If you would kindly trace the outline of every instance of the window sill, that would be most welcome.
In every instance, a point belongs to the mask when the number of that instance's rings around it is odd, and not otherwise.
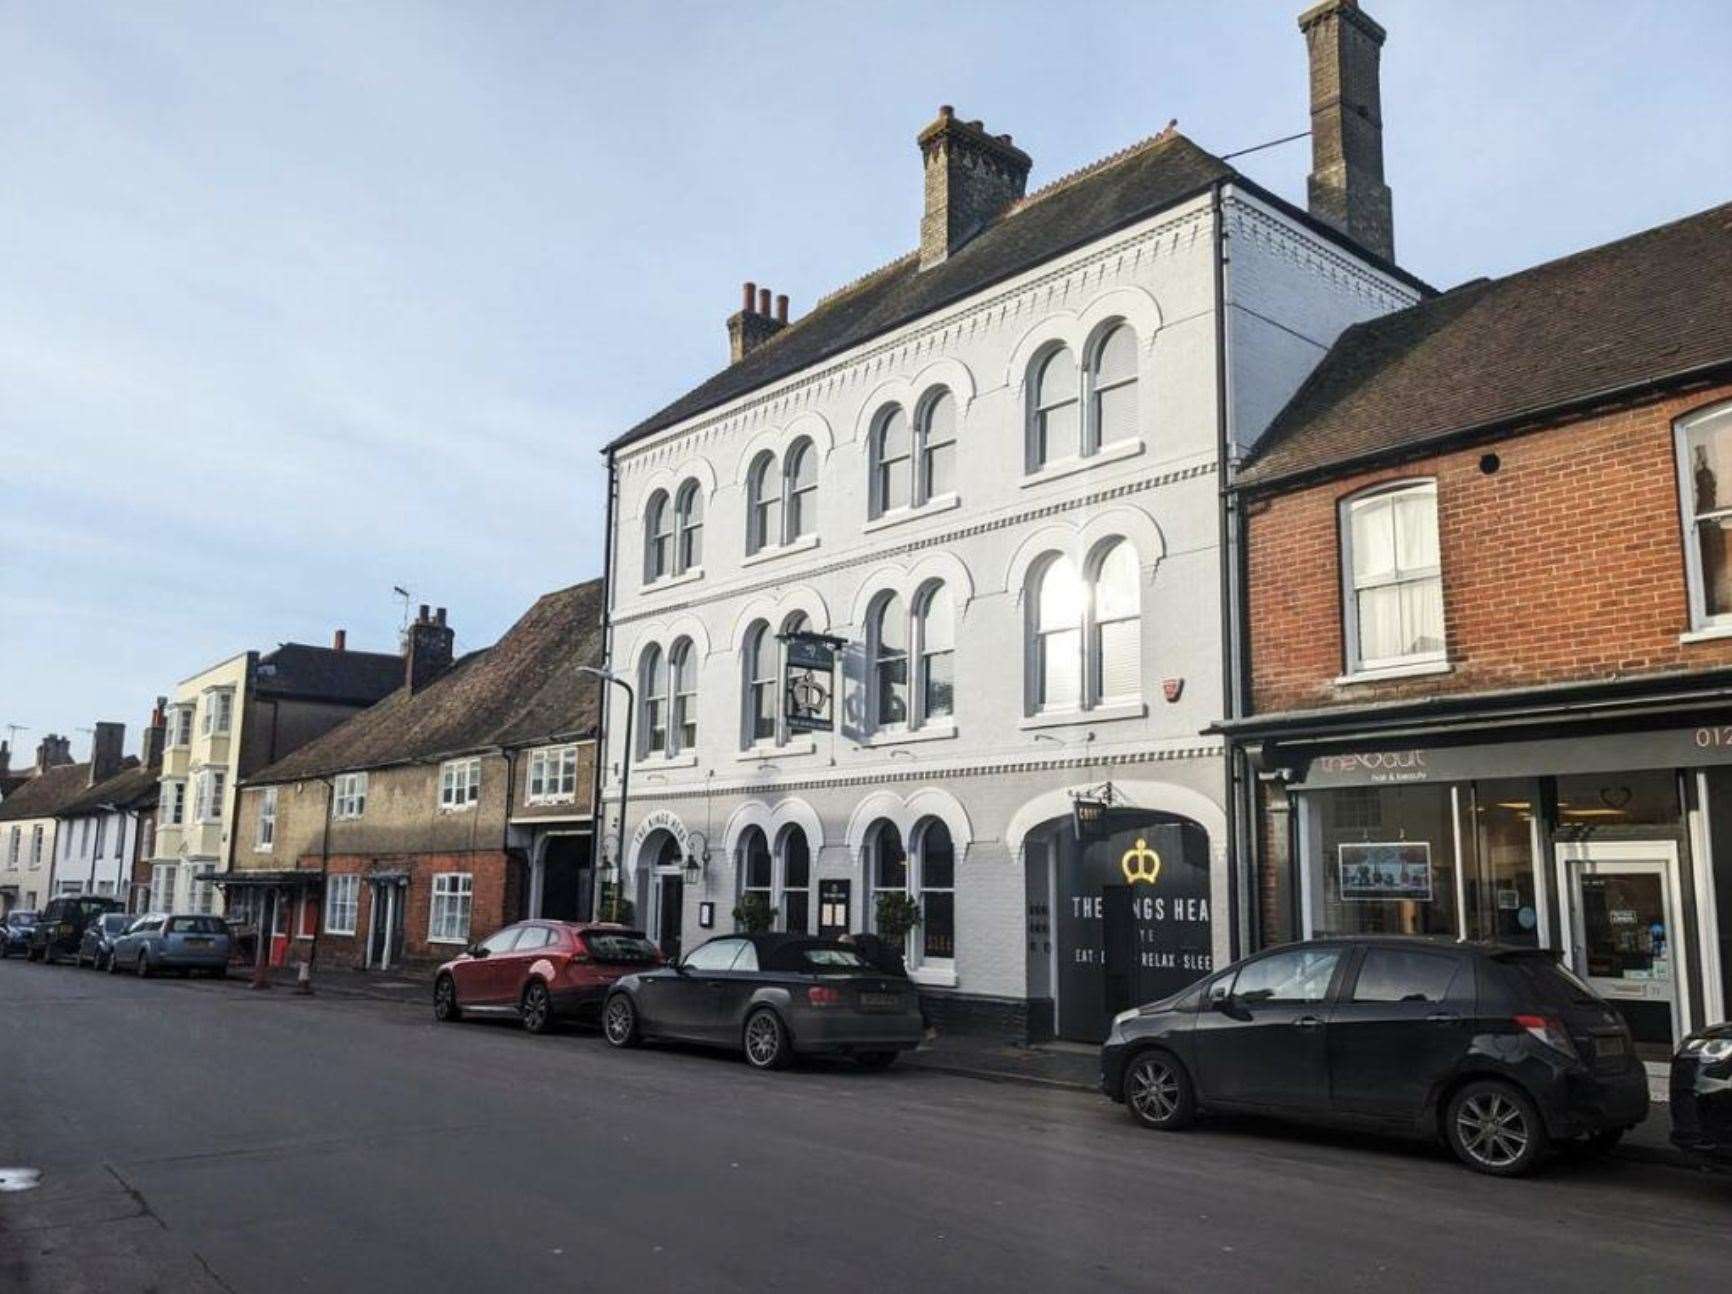
[[[656,771],[689,768],[695,768],[698,761],[695,752],[668,756],[653,756],[641,759],[633,764],[633,771]]]
[[[820,540],[815,532],[786,543],[761,549],[742,558],[740,566],[749,568],[769,562],[779,558],[813,550],[819,546]]]
[[[891,730],[873,734],[860,744],[867,748],[888,747],[920,742],[953,739],[958,735],[957,727],[953,720],[929,722],[913,729]]]
[[[933,987],[955,987],[957,983],[957,975],[953,966],[948,968],[933,966],[917,966],[909,968],[908,973],[910,980],[916,984]]]
[[[1110,463],[1123,461],[1143,453],[1145,447],[1141,438],[1114,443],[1090,455],[1069,457],[1053,461],[1025,474],[1020,482],[1021,488],[1029,488]]]
[[[799,741],[792,741],[781,746],[763,745],[754,746],[737,754],[735,758],[740,762],[761,762],[786,757],[801,756],[814,753],[816,749],[815,741],[810,739]]]
[[[438,806],[438,812],[442,814],[456,814],[470,812],[477,806],[473,803],[461,805],[442,805]]]
[[[1732,638],[1732,624],[1715,625],[1711,624],[1680,634],[1678,641],[1682,644],[1715,641]]]
[[[704,572],[702,566],[691,568],[678,574],[664,576],[652,581],[640,585],[640,595],[649,594],[682,585],[695,582],[702,579]]]
[[[570,805],[576,802],[575,793],[556,796],[543,796],[528,798],[524,801],[524,807],[531,808]]]
[[[1453,665],[1448,660],[1429,660],[1356,671],[1344,674],[1332,680],[1333,684],[1339,686],[1396,679],[1444,674],[1452,671]]]
[[[1100,706],[1092,708],[1040,713],[1023,718],[1018,725],[1025,730],[1065,726],[1076,726],[1100,722],[1107,722],[1147,717],[1147,704],[1139,701]]]
[[[867,521],[862,527],[862,533],[870,533],[955,509],[960,503],[960,496],[953,492],[931,498],[924,504],[893,509]]]
[[[356,933],[354,929],[345,930],[332,928],[326,928],[322,933],[328,936],[337,937],[354,937]]]
[[[455,939],[449,938],[439,938],[429,937],[427,941],[429,945],[441,945],[461,947],[467,947],[469,940],[460,938]]]

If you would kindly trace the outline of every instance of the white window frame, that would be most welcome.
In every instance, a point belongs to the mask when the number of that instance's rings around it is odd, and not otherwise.
[[[678,489],[674,497],[674,525],[675,539],[672,571],[676,574],[701,571],[703,559],[704,500],[701,483],[695,478],[688,478]]]
[[[428,943],[467,945],[472,924],[473,874],[465,872],[437,873],[431,880]],[[460,916],[461,930],[456,929]]]
[[[810,438],[802,437],[791,444],[784,456],[782,468],[783,492],[783,540],[786,545],[816,534],[818,478],[818,456],[815,444]],[[811,469],[809,483],[800,485],[796,469],[808,463]]]
[[[198,790],[195,807],[196,819],[201,824],[221,823],[224,797],[226,790],[226,769],[207,767],[198,772]]]
[[[1030,473],[1083,457],[1086,418],[1084,403],[1084,364],[1068,344],[1058,343],[1043,347],[1030,363],[1027,380],[1027,409],[1025,433],[1025,449],[1027,469]],[[1068,397],[1041,404],[1041,380],[1048,364],[1061,352],[1069,352],[1072,369],[1076,376],[1075,385]],[[1076,407],[1076,440],[1068,449],[1056,450],[1045,435],[1044,420],[1048,414],[1067,405]]]
[[[36,869],[41,866],[45,840],[45,828],[41,825],[34,825],[32,831],[29,864],[30,869]]]
[[[913,639],[914,629],[909,602],[897,590],[884,590],[875,596],[870,605],[867,624],[868,672],[868,730],[877,733],[907,732],[912,723],[915,701],[913,694]],[[894,660],[885,653],[882,628],[888,619],[887,611],[893,603],[902,621],[904,646],[900,651],[903,668],[904,719],[886,722],[882,719],[884,694],[882,666]]]
[[[1137,415],[1138,429],[1121,441],[1102,443],[1100,422],[1100,397],[1102,393],[1129,387],[1140,387],[1140,366],[1141,352],[1136,331],[1126,320],[1119,318],[1102,325],[1090,340],[1081,376],[1084,398],[1084,457],[1091,457],[1118,444],[1138,440],[1140,433],[1141,411],[1140,388],[1137,393]],[[1100,365],[1107,341],[1122,328],[1130,337],[1133,360],[1131,376],[1104,383],[1100,382]]]
[[[334,779],[333,792],[332,817],[336,820],[356,820],[364,815],[367,792],[367,772],[361,771],[340,774]]]
[[[186,779],[165,779],[163,786],[167,802],[167,812],[163,815],[165,820],[162,825],[174,827],[185,826],[186,811],[187,784]]]
[[[360,876],[353,873],[328,875],[324,922],[324,932],[333,935],[354,935],[357,929]]]
[[[190,746],[194,728],[194,706],[190,703],[177,703],[172,706],[167,725],[167,746],[172,749],[183,748]]]
[[[443,762],[441,766],[439,789],[439,808],[441,812],[462,812],[474,809],[479,799],[481,771],[479,756]]]
[[[913,429],[914,479],[911,494],[912,506],[923,507],[939,499],[958,492],[954,489],[934,493],[931,478],[931,455],[933,450],[947,446],[954,451],[953,474],[960,471],[960,402],[948,387],[939,386],[927,391],[919,401]],[[952,410],[952,425],[947,440],[932,440],[932,412],[941,400],[949,399]]]
[[[190,874],[189,889],[189,906],[193,912],[204,915],[212,915],[215,911],[216,886],[213,879],[216,873],[215,864],[205,863],[196,866]]]
[[[671,671],[667,654],[657,642],[645,646],[638,663],[638,703],[640,711],[635,739],[638,749],[632,756],[639,760],[655,757],[665,757],[669,752],[670,697]],[[658,668],[662,675],[659,689],[654,682]]]
[[[778,643],[767,620],[758,620],[747,630],[742,657],[742,748],[767,747],[780,742],[782,731],[781,679],[782,671]],[[767,690],[769,704],[770,733],[762,735],[756,733],[759,695]]]
[[[779,478],[775,456],[767,450],[759,453],[753,460],[747,474],[746,556],[752,556],[782,544],[778,513],[784,509],[775,488]]]
[[[668,710],[666,751],[671,757],[695,751],[700,736],[698,711],[699,691],[698,683],[699,659],[695,642],[687,637],[681,637],[672,644],[667,654]],[[692,730],[689,742],[684,730],[688,727]]]
[[[233,688],[213,688],[203,694],[201,734],[207,736],[227,736],[232,728]]]
[[[868,444],[869,488],[869,519],[873,520],[912,508],[915,504],[915,463],[916,435],[913,418],[900,404],[890,403],[878,410],[871,421]],[[885,458],[885,436],[890,420],[899,414],[905,422],[905,446],[900,454]],[[892,505],[886,487],[891,477],[898,472],[906,477],[906,502]]]
[[[574,743],[531,750],[526,785],[525,803],[530,805],[571,803],[575,800],[577,779],[577,747]]]
[[[256,852],[269,852],[273,850],[276,819],[278,788],[273,785],[263,790],[260,800],[259,816],[255,848]]]
[[[1339,560],[1341,584],[1344,659],[1347,676],[1427,668],[1447,663],[1447,616],[1444,621],[1445,645],[1441,650],[1381,658],[1361,657],[1357,606],[1360,587],[1355,581],[1351,535],[1353,514],[1357,509],[1377,504],[1393,504],[1394,499],[1408,494],[1429,494],[1433,499],[1433,514],[1436,521],[1436,480],[1424,478],[1385,482],[1342,499],[1338,506]],[[1381,587],[1437,579],[1441,591],[1441,533],[1435,537],[1439,558],[1438,566],[1407,571],[1398,570],[1389,578],[1363,587]]]
[[[677,538],[673,521],[673,501],[666,490],[659,489],[650,496],[644,511],[644,584],[649,585],[673,575],[674,551]]]
[[[15,825],[10,828],[8,846],[8,870],[18,870],[22,849],[22,830],[20,826]]]
[[[178,863],[159,863],[153,865],[149,893],[149,909],[154,912],[167,912],[173,907],[178,883]]]
[[[908,635],[910,655],[909,680],[909,724],[914,728],[953,723],[955,719],[956,646],[955,594],[944,581],[934,580],[924,584],[910,601],[910,625]],[[936,656],[948,656],[950,666],[951,706],[947,712],[935,713],[929,707],[930,667]],[[928,649],[928,629],[932,619],[932,602],[942,596],[947,603],[951,621],[948,630],[949,647],[934,651]]]
[[[1705,424],[1724,421],[1727,435],[1732,435],[1732,401],[1723,401],[1690,412],[1674,420],[1674,448],[1680,501],[1679,510],[1686,561],[1691,631],[1702,633],[1732,632],[1732,612],[1716,615],[1709,612],[1698,530],[1704,521],[1732,517],[1732,506],[1714,508],[1704,512],[1696,511],[1695,486],[1690,467],[1688,447],[1689,434]],[[1726,486],[1732,492],[1732,480]]]

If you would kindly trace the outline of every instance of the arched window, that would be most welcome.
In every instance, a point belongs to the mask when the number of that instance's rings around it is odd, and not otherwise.
[[[1034,709],[1052,711],[1078,708],[1081,701],[1081,628],[1083,591],[1074,565],[1064,556],[1051,557],[1037,575],[1032,602]]]
[[[809,844],[803,830],[797,826],[791,825],[783,829],[778,842],[782,876],[782,900],[779,906],[781,928],[792,933],[810,933],[811,869]]]
[[[917,826],[915,835],[916,851],[914,876],[922,917],[917,936],[920,963],[953,961],[955,954],[955,860],[953,843],[948,827],[940,819],[930,819]]]
[[[888,820],[881,820],[871,828],[868,836],[871,857],[870,886],[872,893],[869,907],[871,926],[876,929],[877,896],[886,893],[906,893],[908,888],[908,871],[907,860],[899,830],[896,825]]]
[[[766,622],[758,621],[749,628],[745,641],[745,733],[747,745],[773,741],[777,735],[777,644]]]
[[[1029,441],[1030,468],[1038,468],[1056,460],[1078,455],[1081,451],[1078,376],[1075,360],[1068,348],[1060,346],[1037,360],[1031,398],[1031,423]]]
[[[747,491],[747,555],[758,553],[767,546],[781,541],[774,528],[777,500],[773,485],[774,457],[766,451],[755,459],[748,474]]]
[[[671,573],[673,541],[673,529],[668,494],[658,489],[651,497],[645,511],[645,545],[644,582],[650,583]]]
[[[699,482],[693,478],[682,485],[676,499],[677,548],[676,574],[701,567],[702,561],[703,500]]]
[[[954,665],[954,627],[951,595],[943,583],[935,583],[923,588],[916,602],[914,627],[918,665],[916,683],[917,717],[920,722],[953,715]]]
[[[908,506],[911,501],[911,453],[910,432],[906,412],[899,406],[893,405],[881,412],[875,421],[870,443],[871,470],[870,513],[874,518],[894,509]]]
[[[1137,360],[1135,335],[1128,325],[1119,322],[1098,340],[1092,352],[1089,375],[1090,395],[1090,424],[1089,447],[1091,451],[1122,441],[1133,439],[1137,432]]]
[[[917,502],[924,504],[934,498],[952,493],[956,490],[956,402],[948,390],[942,389],[927,397],[922,403],[918,429],[920,468]]]
[[[640,732],[640,749],[643,754],[665,754],[668,748],[667,717],[667,671],[664,657],[659,646],[652,644],[645,650],[640,665],[639,689],[641,713]]]
[[[742,834],[738,848],[738,865],[742,898],[755,894],[761,895],[766,905],[772,909],[776,908],[774,892],[773,860],[765,833],[761,828],[752,825]]]
[[[784,478],[786,494],[784,533],[785,542],[792,542],[808,534],[815,533],[817,497],[817,454],[811,441],[802,439],[795,442],[788,451],[784,465]]]
[[[1131,544],[1119,539],[1097,560],[1093,582],[1093,609],[1091,631],[1092,692],[1097,700],[1107,702],[1134,699],[1141,694],[1141,645],[1137,555]]]
[[[900,596],[889,594],[882,598],[871,621],[869,644],[872,663],[873,713],[875,726],[882,729],[906,724],[908,717],[908,627],[906,612]]]
[[[697,742],[697,682],[696,653],[692,640],[682,638],[674,644],[669,654],[669,670],[671,677],[672,705],[672,739],[669,745],[670,753],[695,749]]]

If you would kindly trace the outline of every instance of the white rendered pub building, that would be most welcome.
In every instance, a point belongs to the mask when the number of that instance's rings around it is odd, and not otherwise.
[[[1172,128],[1030,194],[1029,156],[947,107],[917,137],[926,193],[918,248],[823,299],[802,319],[752,284],[729,325],[731,365],[609,445],[608,660],[635,697],[628,747],[624,688],[610,688],[602,795],[612,837],[629,764],[623,855],[604,866],[642,926],[671,953],[735,928],[734,909],[748,891],[763,894],[780,928],[830,935],[874,929],[882,894],[906,894],[921,914],[907,937],[907,966],[939,1021],[1033,1037],[1100,1038],[1114,1010],[1173,990],[1232,955],[1237,904],[1228,873],[1228,782],[1220,740],[1200,734],[1232,707],[1223,671],[1223,478],[1344,327],[1417,301],[1426,287],[1393,265],[1376,114],[1378,30],[1353,4],[1326,3],[1301,20],[1312,61],[1316,161],[1309,212],[1276,198]],[[799,631],[837,639],[827,724],[814,731],[789,710],[783,656]],[[1079,800],[1098,817],[1087,833],[1075,826]]]

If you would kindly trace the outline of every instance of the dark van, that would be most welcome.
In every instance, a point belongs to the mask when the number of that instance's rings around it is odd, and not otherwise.
[[[1207,1110],[1254,1112],[1442,1139],[1470,1169],[1505,1177],[1529,1171],[1553,1144],[1577,1140],[1590,1149],[1604,1151],[1648,1114],[1648,1079],[1621,1016],[1546,950],[1412,937],[1321,939],[1273,949],[1221,971],[1173,998],[1119,1014],[1101,1054],[1101,1087],[1145,1128],[1177,1130]]]
[[[27,960],[41,960],[52,965],[61,956],[77,958],[86,927],[105,914],[124,911],[124,905],[116,899],[91,895],[54,897],[42,910],[30,935],[26,952]]]

